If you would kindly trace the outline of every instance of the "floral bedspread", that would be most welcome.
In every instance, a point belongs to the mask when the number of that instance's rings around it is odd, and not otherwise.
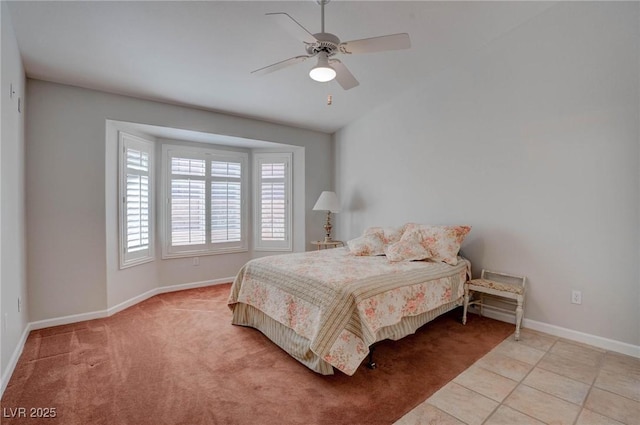
[[[465,259],[454,266],[438,262],[391,262],[384,256],[351,256],[347,248],[325,250],[272,256],[249,261],[239,272],[232,286],[228,303],[232,309],[237,302],[253,306],[310,341],[310,349],[329,364],[348,375],[352,375],[369,352],[369,346],[377,340],[376,333],[382,328],[399,323],[403,317],[421,314],[461,298],[464,292],[464,283],[471,266]]]

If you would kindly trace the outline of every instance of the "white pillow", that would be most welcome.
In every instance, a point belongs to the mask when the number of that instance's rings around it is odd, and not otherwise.
[[[358,256],[371,256],[384,255],[384,244],[381,236],[377,233],[373,233],[369,234],[366,234],[360,237],[348,241],[347,244],[351,253]]]
[[[385,253],[388,259],[393,262],[406,261],[417,261],[430,258],[430,252],[421,245],[420,234],[413,232],[409,234],[405,233],[400,241],[390,244],[385,247]]]
[[[405,226],[400,227],[370,227],[365,230],[364,235],[377,234],[381,237],[385,245],[392,243],[398,242],[401,238],[405,230]]]
[[[421,244],[430,254],[430,258],[435,261],[440,261],[452,265],[457,265],[457,256],[461,245],[464,239],[471,229],[471,226],[462,226],[458,225],[452,226],[437,226],[414,224],[409,224],[402,238],[417,234]]]

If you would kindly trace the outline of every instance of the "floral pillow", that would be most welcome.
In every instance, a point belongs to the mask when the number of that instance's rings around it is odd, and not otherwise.
[[[421,245],[430,252],[430,258],[435,261],[441,261],[453,265],[457,265],[457,255],[464,239],[471,229],[471,226],[436,226],[413,224],[409,224],[405,232],[405,236],[410,237],[408,235],[417,234],[420,240]]]
[[[405,225],[401,227],[370,227],[365,230],[364,235],[377,234],[381,237],[385,245],[393,243],[400,241],[405,229]]]
[[[384,250],[387,257],[391,262],[408,261],[417,261],[429,258],[431,255],[429,251],[422,246],[420,235],[416,232],[411,232],[413,233],[403,235],[403,237],[397,242],[387,245]]]
[[[380,234],[376,233],[369,234],[366,234],[360,237],[348,241],[347,244],[351,253],[358,256],[371,256],[384,255],[384,243]]]

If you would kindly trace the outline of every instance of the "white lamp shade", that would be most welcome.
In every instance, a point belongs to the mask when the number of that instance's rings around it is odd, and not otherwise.
[[[335,192],[329,191],[323,191],[317,201],[312,210],[316,210],[329,211],[335,213],[340,212],[340,204],[337,196]]]
[[[310,70],[309,75],[313,80],[320,82],[327,82],[333,80],[336,76],[336,71],[329,65],[328,60],[327,53],[321,52],[318,57],[318,62],[316,66]]]

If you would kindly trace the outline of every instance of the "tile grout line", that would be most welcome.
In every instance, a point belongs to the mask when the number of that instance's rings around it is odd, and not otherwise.
[[[603,362],[606,355],[608,351],[605,351],[602,356],[599,360],[597,366],[597,371],[596,375],[592,381],[586,394],[581,407],[580,411],[578,415],[574,420],[573,425],[575,425],[585,409],[585,405],[593,389],[602,369]],[[610,416],[602,415],[608,418]],[[609,418],[612,419],[614,418]]]
[[[524,381],[539,364],[544,356],[540,359],[524,377],[519,381],[517,386],[507,395],[503,401],[506,400],[517,388],[520,384],[536,390],[558,399],[569,403],[579,407],[578,414],[571,425],[575,425],[580,417],[585,407],[586,402],[593,388],[597,388],[602,391],[624,398],[631,401],[635,401],[635,400],[608,390],[600,388],[595,385],[597,380],[601,373],[605,357],[611,351],[607,350],[604,350],[601,357],[595,366],[597,373],[595,377],[589,385],[589,388],[581,404],[577,404],[564,399],[548,392],[524,384]],[[569,377],[548,370],[542,367],[539,368],[543,370],[571,380],[580,383],[585,383]],[[550,353],[554,345],[563,339],[559,338],[545,351],[545,354]],[[619,421],[603,413],[594,411],[596,413],[614,421]],[[507,406],[529,417],[532,417],[514,408]],[[584,347],[580,345],[572,344],[578,347],[589,349],[591,347]],[[556,354],[560,357],[571,360],[570,358]],[[536,349],[536,348],[526,344],[522,344],[528,347]],[[532,418],[538,421],[542,422],[540,419]],[[578,362],[584,365],[588,365],[586,363]],[[489,419],[490,415],[483,423],[483,424]],[[502,406],[503,402],[500,403]]]
[[[524,374],[522,378],[517,381],[480,365],[475,364],[484,357],[484,356],[469,367],[468,369],[475,366],[485,371],[496,375],[502,378],[509,379],[517,384],[513,388],[499,403],[492,398],[462,384],[457,384],[475,394],[487,399],[498,403],[496,406],[480,424],[485,425],[502,405],[537,422],[545,423],[545,421],[520,411],[516,408],[506,405],[504,402],[522,385],[579,408],[577,414],[570,425],[576,425],[586,408],[586,403],[594,388],[612,395],[621,397],[632,402],[638,402],[635,400],[611,390],[598,387],[596,383],[602,372],[606,358],[611,352],[610,350],[593,350],[590,346],[584,345],[574,344],[561,338],[555,338],[549,348],[543,349],[538,345],[529,345],[523,341],[519,341],[523,346],[545,353],[534,363],[527,363],[532,366],[529,371]],[[571,401],[537,388],[525,384],[524,382],[537,367],[541,370],[580,384],[588,385],[588,389],[580,404]],[[553,354],[565,360],[573,361],[582,365],[595,368],[595,377],[588,383],[563,374],[549,370],[539,365],[548,354]],[[553,348],[559,342],[565,342],[577,347],[595,351],[600,355],[595,365],[575,360],[569,356],[551,352]],[[594,413],[615,421],[626,423],[613,418],[607,414],[593,410]],[[502,354],[510,359],[526,363],[510,355]],[[437,409],[442,410],[430,403],[428,398],[425,402]],[[504,339],[501,344],[513,337],[512,335]],[[468,424],[469,423],[456,417],[462,423]]]
[[[502,405],[502,401],[498,402],[485,395],[478,392],[475,389],[456,383],[476,394],[482,397],[486,398],[490,400],[498,403],[496,407],[492,410],[486,418],[482,420],[481,425],[485,424],[486,421],[493,416],[493,415]],[[490,353],[499,345],[503,343],[508,339],[514,336],[514,334],[508,336],[499,344],[475,362],[468,368],[460,374],[465,372],[471,368],[471,367],[476,366],[477,362],[483,359],[486,355]],[[510,379],[499,374],[495,372],[482,367],[483,366],[477,366],[479,368],[507,379]],[[466,424],[469,425],[468,423],[456,417],[457,419]],[[502,400],[504,401],[513,390]],[[455,378],[454,379],[449,382],[454,382]],[[519,382],[517,382],[515,389]]]
[[[538,360],[524,376],[518,381],[516,385],[504,398],[496,408],[492,414],[501,406],[507,407],[536,421],[543,422],[542,420],[533,417],[519,410],[507,405],[504,405],[504,401],[508,399],[509,396],[515,392],[519,385],[526,385],[522,383],[537,366],[541,361],[544,356],[543,354]],[[557,342],[557,338],[550,347],[544,351],[545,356],[553,346]],[[487,420],[492,416],[490,414],[481,424],[485,424]],[[523,343],[527,348],[538,349],[531,346]],[[506,356],[516,360],[521,361],[510,356]],[[538,351],[543,351],[542,349]]]
[[[602,356],[594,367],[597,369],[596,375],[589,385],[589,388],[580,407],[580,412],[572,424],[575,425],[583,411],[586,409],[585,405],[593,389],[596,388],[601,391],[632,401],[637,401],[622,394],[595,386],[602,370],[605,358],[608,354],[613,353],[609,350],[602,350]],[[612,420],[619,422],[619,420],[611,417],[603,412],[593,411],[595,413]],[[576,344],[571,344],[580,347],[590,349],[590,347]],[[577,382],[581,382],[563,375],[559,375]],[[573,360],[576,362],[585,365],[587,364]],[[566,359],[570,359],[568,357],[560,356]],[[547,369],[541,368],[545,371]],[[547,371],[553,373],[555,372],[549,371]],[[571,343],[570,341],[566,343]]]
[[[502,401],[498,402],[485,395],[478,392],[474,389],[458,383],[456,383],[464,388],[469,390],[474,393],[490,400],[498,403],[498,404],[487,417],[481,423],[481,425],[485,423],[495,412],[499,407],[503,405],[504,401],[510,396],[538,364],[544,356],[542,356],[522,378],[518,382],[508,377],[502,375],[494,371],[492,371],[481,366],[477,366],[477,367],[486,371],[497,375],[503,378],[516,382],[516,386],[504,397]],[[531,416],[514,408],[505,405],[505,406],[518,412],[539,422],[543,422],[538,419],[534,418]],[[548,353],[550,348],[555,344],[556,340],[549,349],[545,350],[541,350],[535,347],[533,347],[527,344],[522,344],[529,348],[535,349],[544,353]],[[527,364],[529,364],[513,357],[503,354],[505,356],[517,361]],[[498,345],[504,343],[507,339],[512,337],[514,335],[510,335]],[[472,367],[477,365],[476,364],[481,358],[469,367],[467,370]],[[449,382],[454,382],[455,378],[451,381]],[[461,373],[462,375],[466,370]],[[488,354],[494,350],[491,350]],[[428,399],[424,401],[428,402]],[[556,397],[550,394],[549,395]]]
[[[522,382],[521,383],[526,386],[533,389],[558,399],[569,403],[577,406],[580,408],[577,414],[572,423],[572,425],[575,425],[579,418],[584,408],[584,405],[596,379],[597,379],[597,375],[590,385],[586,395],[580,405],[574,403],[540,389],[532,387]],[[540,369],[545,371],[576,382],[583,383],[579,381],[574,379],[548,370],[541,366]],[[551,346],[546,350],[545,355],[551,353],[551,349],[560,341],[562,341],[562,338],[557,338]],[[523,379],[523,382],[529,374],[535,369],[545,356],[543,356]],[[558,354],[554,354],[560,357],[570,360],[569,358]],[[599,375],[600,366],[596,365]],[[603,361],[604,356],[600,359],[599,364]]]

